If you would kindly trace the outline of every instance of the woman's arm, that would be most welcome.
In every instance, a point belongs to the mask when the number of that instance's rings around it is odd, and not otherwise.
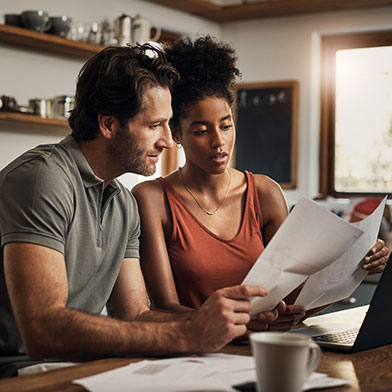
[[[172,225],[169,209],[162,186],[158,181],[146,181],[135,186],[132,191],[138,203],[141,222],[140,250],[142,271],[145,279],[150,297],[154,307],[172,311],[188,311],[192,309],[181,305],[179,301],[172,271],[168,254],[165,236],[171,235]]]
[[[266,246],[288,215],[288,209],[286,200],[282,190],[278,183],[277,183],[267,176],[261,175],[255,175],[255,179],[258,195],[260,208],[263,222],[263,226],[262,230],[264,246]]]

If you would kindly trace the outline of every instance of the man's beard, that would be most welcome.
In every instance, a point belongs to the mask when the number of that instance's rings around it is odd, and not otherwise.
[[[109,144],[108,148],[111,160],[119,169],[123,173],[129,173],[127,172],[138,174],[145,176],[149,176],[155,173],[157,167],[153,164],[148,165],[146,151],[140,148],[136,139],[128,129],[122,128],[118,130],[118,131],[113,142]]]

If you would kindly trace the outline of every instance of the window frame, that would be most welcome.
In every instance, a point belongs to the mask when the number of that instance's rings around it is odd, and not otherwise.
[[[335,103],[336,93],[335,89],[336,83],[336,54],[337,50],[388,46],[392,46],[392,30],[355,33],[349,33],[334,35],[326,35],[321,38],[321,112],[320,145],[319,186],[320,193],[325,196],[344,197],[379,196],[386,193],[374,192],[339,192],[335,190],[334,178],[335,176]]]

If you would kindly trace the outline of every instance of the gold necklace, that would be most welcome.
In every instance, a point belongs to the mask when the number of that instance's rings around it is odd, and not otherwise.
[[[179,171],[179,176],[182,183],[185,189],[190,195],[202,211],[206,213],[208,215],[215,215],[216,213],[222,205],[226,198],[230,187],[231,177],[230,171],[228,170],[229,177],[228,184],[226,189],[225,194],[222,200],[219,204],[217,208],[213,211],[206,210],[198,201],[191,191],[186,185],[184,181],[182,176],[181,171],[182,168],[180,166],[178,173]]]

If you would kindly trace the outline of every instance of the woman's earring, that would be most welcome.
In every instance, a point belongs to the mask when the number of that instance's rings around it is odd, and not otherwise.
[[[177,142],[176,145],[176,146],[179,151],[182,147],[181,143]]]

